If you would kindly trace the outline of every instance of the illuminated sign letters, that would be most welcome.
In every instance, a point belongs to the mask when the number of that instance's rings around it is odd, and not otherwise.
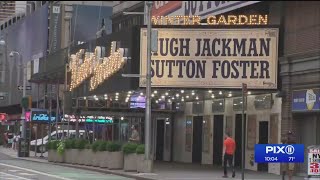
[[[109,57],[105,57],[105,47],[97,46],[94,53],[89,52],[85,52],[83,48],[75,54],[71,55],[70,64],[71,74],[71,78],[70,91],[77,87],[87,79],[91,78],[90,81],[90,90],[94,90],[102,83],[112,75],[117,72],[122,68],[125,63],[126,58],[124,56],[126,53],[126,49],[122,48],[117,48],[117,43],[113,41],[111,44],[111,51]]]
[[[210,25],[267,25],[268,23],[268,15],[225,15],[219,15],[217,16],[208,16],[207,19],[207,24]],[[187,16],[178,15],[174,16],[152,16],[152,24],[155,25],[200,25],[201,20],[201,16]]]

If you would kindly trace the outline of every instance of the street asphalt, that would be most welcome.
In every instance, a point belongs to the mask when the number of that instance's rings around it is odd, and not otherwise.
[[[2,153],[0,153],[0,180],[131,180],[131,179],[123,177],[110,174],[105,174],[84,170],[56,165],[50,164],[40,163],[22,160],[16,159]]]

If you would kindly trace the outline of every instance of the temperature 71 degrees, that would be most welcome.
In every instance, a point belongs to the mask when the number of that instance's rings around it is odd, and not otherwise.
[[[289,161],[294,161],[295,159],[295,157],[289,157]]]

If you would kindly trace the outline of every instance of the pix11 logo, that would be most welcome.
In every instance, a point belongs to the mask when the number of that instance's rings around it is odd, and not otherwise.
[[[255,162],[258,163],[271,163],[292,162],[300,162],[300,163],[304,162],[304,145],[302,144],[290,144],[292,145],[286,144],[256,144],[255,147]]]

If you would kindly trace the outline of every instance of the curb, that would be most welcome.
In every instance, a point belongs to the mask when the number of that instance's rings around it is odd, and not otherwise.
[[[67,167],[76,168],[91,171],[107,174],[111,174],[120,176],[124,177],[131,178],[139,180],[158,180],[154,178],[152,178],[142,177],[134,175],[124,173],[120,172],[116,172],[111,170],[105,169],[101,169],[95,168],[91,166],[73,165],[71,164],[61,163],[45,162],[39,161],[32,159],[22,158],[10,156],[16,159],[20,159],[21,160],[34,162],[48,164],[57,165]]]

